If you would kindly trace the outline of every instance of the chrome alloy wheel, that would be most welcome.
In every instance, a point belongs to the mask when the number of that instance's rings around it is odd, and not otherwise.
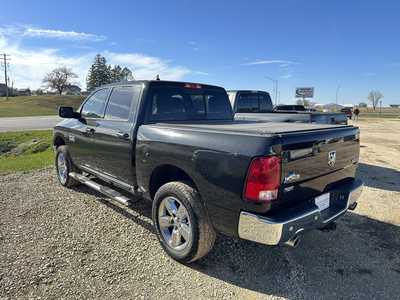
[[[57,157],[57,169],[59,178],[62,184],[65,184],[67,180],[67,175],[68,170],[65,155],[64,153],[60,152]]]
[[[192,230],[190,218],[187,210],[184,206],[179,200],[174,197],[169,196],[162,200],[159,207],[158,220],[159,225],[162,236],[169,246],[176,251],[181,251],[185,249],[191,241],[192,237]]]

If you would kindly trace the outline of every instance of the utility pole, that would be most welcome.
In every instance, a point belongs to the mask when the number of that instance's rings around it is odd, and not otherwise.
[[[274,91],[275,105],[277,105],[278,99],[277,100],[278,96],[278,80],[275,79],[268,76],[266,76],[264,77],[272,81],[274,86]]]
[[[10,59],[8,54],[3,53],[2,55],[3,57],[4,70],[4,74],[6,90],[6,99],[8,100],[9,93],[8,89],[8,85],[7,68],[7,63]]]
[[[340,86],[341,85],[338,85],[336,91],[336,105],[335,110],[338,110],[338,97]]]

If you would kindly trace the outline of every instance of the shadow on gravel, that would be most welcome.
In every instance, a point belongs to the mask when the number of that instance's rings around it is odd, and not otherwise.
[[[252,296],[245,293],[257,293],[254,295],[272,295],[295,299],[381,298],[396,299],[400,293],[400,255],[398,251],[400,247],[400,227],[379,221],[352,213],[348,213],[338,221],[337,230],[330,232],[313,231],[303,236],[300,245],[294,249],[283,246],[277,247],[270,247],[243,240],[223,236],[219,236],[212,251],[204,258],[186,267],[244,289],[239,297]],[[76,191],[93,195],[103,204],[151,232],[155,233],[151,220],[151,203],[141,199],[129,208],[122,207],[110,201],[105,199],[103,195],[85,187],[78,187]]]
[[[390,168],[373,165],[363,163],[359,163],[356,177],[362,179],[365,185],[370,187],[375,188],[391,191],[395,191],[400,192],[400,173],[398,170]]]
[[[400,227],[378,221],[352,213],[348,214],[338,221],[338,230],[331,232],[314,231],[303,236],[303,240],[297,248],[279,247],[269,247],[242,240],[220,237],[211,253],[191,266],[198,271],[242,288],[264,294],[294,298],[319,299],[356,298],[398,298],[400,291],[400,255],[398,251],[400,247]]]
[[[150,232],[155,234],[155,230],[153,226],[152,222],[148,222],[139,217],[143,216],[151,220],[151,216],[152,212],[151,203],[143,199],[139,198],[131,206],[127,207],[122,207],[112,202],[112,200],[107,199],[104,195],[92,189],[85,186],[73,187],[76,192],[88,194],[95,196],[97,201],[125,217],[131,220],[137,224],[143,227]]]

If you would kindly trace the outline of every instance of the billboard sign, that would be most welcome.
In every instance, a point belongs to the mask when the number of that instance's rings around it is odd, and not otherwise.
[[[296,88],[295,95],[296,98],[313,98],[314,94],[314,88],[312,87],[299,87],[301,88]]]

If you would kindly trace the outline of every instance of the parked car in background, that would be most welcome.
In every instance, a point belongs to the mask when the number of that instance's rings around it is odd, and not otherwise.
[[[278,105],[274,107],[273,111],[278,112],[302,112],[309,111],[302,105]]]
[[[333,113],[313,112],[307,111],[302,105],[279,105],[274,109],[269,93],[263,91],[241,90],[230,90],[228,93],[231,104],[237,120],[254,120],[270,122],[294,122],[307,123],[330,124],[347,124],[347,117],[342,113]]]
[[[346,115],[348,119],[352,119],[352,117],[353,113],[352,108],[349,107],[345,107],[340,110],[340,111]]]
[[[333,222],[348,210],[355,208],[362,188],[362,182],[355,177],[359,156],[359,128],[345,125],[280,123],[234,120],[233,114],[226,91],[220,87],[194,83],[159,81],[127,82],[100,87],[88,97],[76,112],[70,107],[61,107],[58,114],[64,119],[54,129],[55,162],[59,183],[67,188],[82,183],[125,205],[131,205],[130,196],[135,195],[152,201],[152,218],[160,244],[172,258],[185,263],[192,262],[207,254],[213,246],[217,232],[269,245],[287,244],[294,246],[298,243],[300,235],[312,229],[334,229]]]

